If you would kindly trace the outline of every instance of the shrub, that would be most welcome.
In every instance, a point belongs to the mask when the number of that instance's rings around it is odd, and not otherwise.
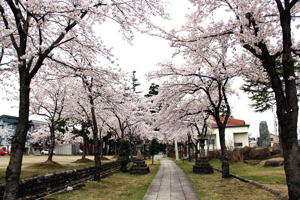
[[[118,141],[119,145],[119,154],[118,161],[120,161],[121,165],[120,171],[121,170],[122,172],[126,172],[127,170],[127,165],[130,161],[129,157],[130,155],[130,145],[129,141],[122,139]]]
[[[271,154],[269,149],[267,148],[256,148],[251,150],[249,155],[250,157],[250,159],[268,159],[266,158],[270,157]]]

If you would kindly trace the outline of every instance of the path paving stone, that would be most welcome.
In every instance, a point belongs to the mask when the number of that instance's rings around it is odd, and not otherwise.
[[[186,176],[180,168],[171,160],[165,159],[161,159],[161,164],[158,172],[151,184],[143,200],[199,200],[189,181]]]

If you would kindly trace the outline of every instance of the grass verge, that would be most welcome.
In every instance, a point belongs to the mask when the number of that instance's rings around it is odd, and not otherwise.
[[[42,175],[48,174],[65,171],[69,170],[82,168],[90,166],[93,166],[93,164],[84,164],[72,165],[68,164],[62,165],[46,165],[43,163],[34,163],[32,164],[27,166],[23,168],[22,167],[21,175],[21,179],[25,179],[34,177]],[[1,168],[0,171],[0,183],[4,183],[5,181],[5,175],[6,169]]]
[[[262,162],[256,165],[251,165],[244,163],[240,162],[234,163],[230,165],[230,172],[235,175],[242,177],[246,179],[255,181],[260,183],[274,190],[281,191],[284,195],[282,196],[287,196],[288,194],[284,169],[283,170],[283,166],[277,167],[263,167],[264,161],[262,161]],[[221,161],[218,159],[214,159],[210,161],[211,164],[214,168],[221,169]]]
[[[69,192],[65,192],[48,196],[48,198],[59,200],[83,200],[81,199],[90,200],[95,200],[93,199],[102,200],[141,200],[145,194],[147,190],[158,170],[159,166],[159,162],[157,162],[152,165],[148,163],[150,168],[150,173],[146,175],[130,175],[132,174],[118,172],[108,177],[103,179],[99,182],[87,181],[85,187],[79,190]]]
[[[284,170],[282,166],[278,167],[263,167],[262,161],[260,164],[254,165],[250,165],[245,163],[239,162],[230,165],[230,169],[231,173],[242,177],[248,179],[258,182],[263,183],[275,183],[286,184],[286,182]],[[218,159],[214,159],[210,161],[210,163],[214,168],[221,169],[221,161]]]
[[[220,173],[215,171],[214,174],[207,175],[193,174],[192,169],[194,162],[183,162],[179,161],[175,163],[183,170],[190,180],[196,192],[201,200],[249,200],[247,199],[256,200],[262,200],[260,199],[269,200],[275,200],[279,199],[279,198],[264,190],[260,189],[253,185],[241,182],[235,179],[222,179]]]

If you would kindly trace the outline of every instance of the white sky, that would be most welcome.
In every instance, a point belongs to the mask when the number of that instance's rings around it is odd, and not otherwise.
[[[136,69],[137,73],[137,78],[142,85],[137,88],[147,94],[150,83],[147,83],[145,75],[148,72],[152,70],[159,69],[156,65],[157,63],[162,61],[171,57],[172,53],[172,49],[169,47],[168,42],[160,38],[144,35],[136,34],[135,38],[132,43],[132,45],[123,40],[121,34],[119,33],[116,25],[110,24],[105,26],[105,28],[102,27],[98,30],[103,40],[107,46],[112,46],[114,55],[118,58],[119,65],[126,71],[131,72]],[[232,114],[235,118],[245,120],[247,124],[250,124],[250,128],[249,132],[251,136],[258,136],[259,129],[259,121],[267,121],[271,133],[274,133],[274,116],[271,111],[264,113],[255,113],[252,108],[249,107],[250,101],[243,92],[238,92],[240,93],[239,97],[231,97],[230,102],[232,106]],[[168,9],[173,20],[167,24],[178,27],[184,23],[185,14],[188,10],[189,5],[182,1],[172,1],[173,5]],[[0,114],[18,115],[17,102],[9,102],[3,99],[6,95],[2,92],[0,92]],[[237,90],[240,86],[240,81],[237,81],[234,85]]]

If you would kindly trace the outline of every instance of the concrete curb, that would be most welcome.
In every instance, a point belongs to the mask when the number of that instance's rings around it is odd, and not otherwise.
[[[283,200],[286,200],[287,199],[284,193],[276,190],[274,190],[260,183],[250,180],[243,178],[233,174],[230,174],[230,176],[240,181],[254,185],[259,188],[263,189],[277,196]],[[219,172],[223,172],[221,170],[214,168],[213,169]]]

